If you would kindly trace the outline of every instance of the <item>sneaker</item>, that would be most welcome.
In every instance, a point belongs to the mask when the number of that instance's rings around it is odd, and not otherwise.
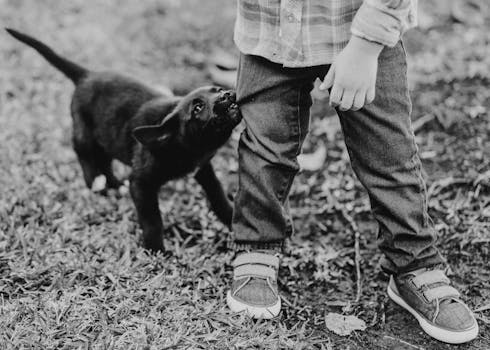
[[[227,294],[227,306],[234,312],[245,312],[253,318],[271,319],[279,314],[281,307],[281,301],[278,293],[277,276],[279,265],[279,258],[274,255],[261,252],[248,252],[241,253],[234,259],[233,264],[234,272],[231,290]]]
[[[396,276],[391,276],[388,288],[388,295],[393,301],[411,313],[417,320],[424,331],[432,337],[440,341],[452,344],[459,344],[471,341],[477,337],[479,328],[476,320],[470,309],[459,299],[460,293],[450,285],[450,281],[441,270],[435,269],[429,270],[425,268]]]

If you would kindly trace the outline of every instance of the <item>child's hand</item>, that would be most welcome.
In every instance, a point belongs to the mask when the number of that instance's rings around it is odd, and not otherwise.
[[[355,110],[359,110],[365,105],[370,103],[374,100],[375,94],[375,87],[378,61],[378,57],[383,47],[381,44],[368,41],[356,36],[352,36],[348,44],[340,53],[330,68],[323,82],[320,86],[320,90],[325,90],[332,87],[330,94],[330,105],[336,107],[338,105],[340,110],[345,111],[350,109]]]

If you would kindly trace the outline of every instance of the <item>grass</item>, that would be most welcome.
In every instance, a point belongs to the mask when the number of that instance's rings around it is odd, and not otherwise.
[[[231,314],[225,307],[225,293],[231,278],[230,254],[225,247],[230,234],[209,211],[203,194],[191,178],[175,181],[163,188],[160,201],[170,255],[151,255],[137,245],[138,228],[132,203],[127,195],[96,196],[84,187],[81,171],[71,148],[69,106],[72,85],[34,52],[0,32],[0,287],[0,349],[441,349],[490,349],[490,311],[477,312],[481,329],[480,337],[469,345],[453,347],[436,342],[423,335],[412,318],[385,297],[386,277],[379,272],[375,224],[369,211],[368,198],[351,171],[340,133],[327,138],[323,121],[332,119],[316,112],[313,118],[313,130],[304,149],[308,152],[321,143],[327,144],[328,162],[318,171],[301,173],[292,189],[291,204],[297,234],[291,240],[289,255],[282,262],[281,288],[285,301],[281,317],[273,321],[253,321],[244,316]],[[430,209],[440,236],[439,245],[451,264],[455,283],[473,310],[490,304],[490,206],[490,159],[489,26],[452,22],[441,13],[432,12],[435,28],[410,32],[406,42],[410,57],[415,119],[430,116],[417,134],[431,195]],[[205,69],[205,57],[216,46],[232,51],[233,1],[91,1],[89,6],[83,0],[57,1],[0,0],[0,23],[32,33],[66,55],[92,68],[110,67],[138,77],[154,85],[166,85],[181,93],[210,81]],[[324,317],[328,311],[357,316],[367,322],[368,328],[343,338],[325,328]],[[214,160],[220,176],[231,190],[236,189],[236,135]],[[355,219],[360,236],[362,295],[356,302],[355,234],[348,218]]]

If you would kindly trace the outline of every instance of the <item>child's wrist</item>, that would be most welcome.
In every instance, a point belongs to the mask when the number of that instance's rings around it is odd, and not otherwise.
[[[349,44],[353,46],[365,54],[378,56],[382,50],[384,46],[382,44],[372,41],[363,38],[355,35],[352,35],[351,40],[350,38]]]

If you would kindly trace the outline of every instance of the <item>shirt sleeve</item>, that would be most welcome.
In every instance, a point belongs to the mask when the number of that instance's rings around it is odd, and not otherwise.
[[[364,0],[364,1],[355,16],[351,26],[351,32],[353,35],[391,47],[395,46],[405,31],[417,25],[416,13],[417,9],[417,0]]]

